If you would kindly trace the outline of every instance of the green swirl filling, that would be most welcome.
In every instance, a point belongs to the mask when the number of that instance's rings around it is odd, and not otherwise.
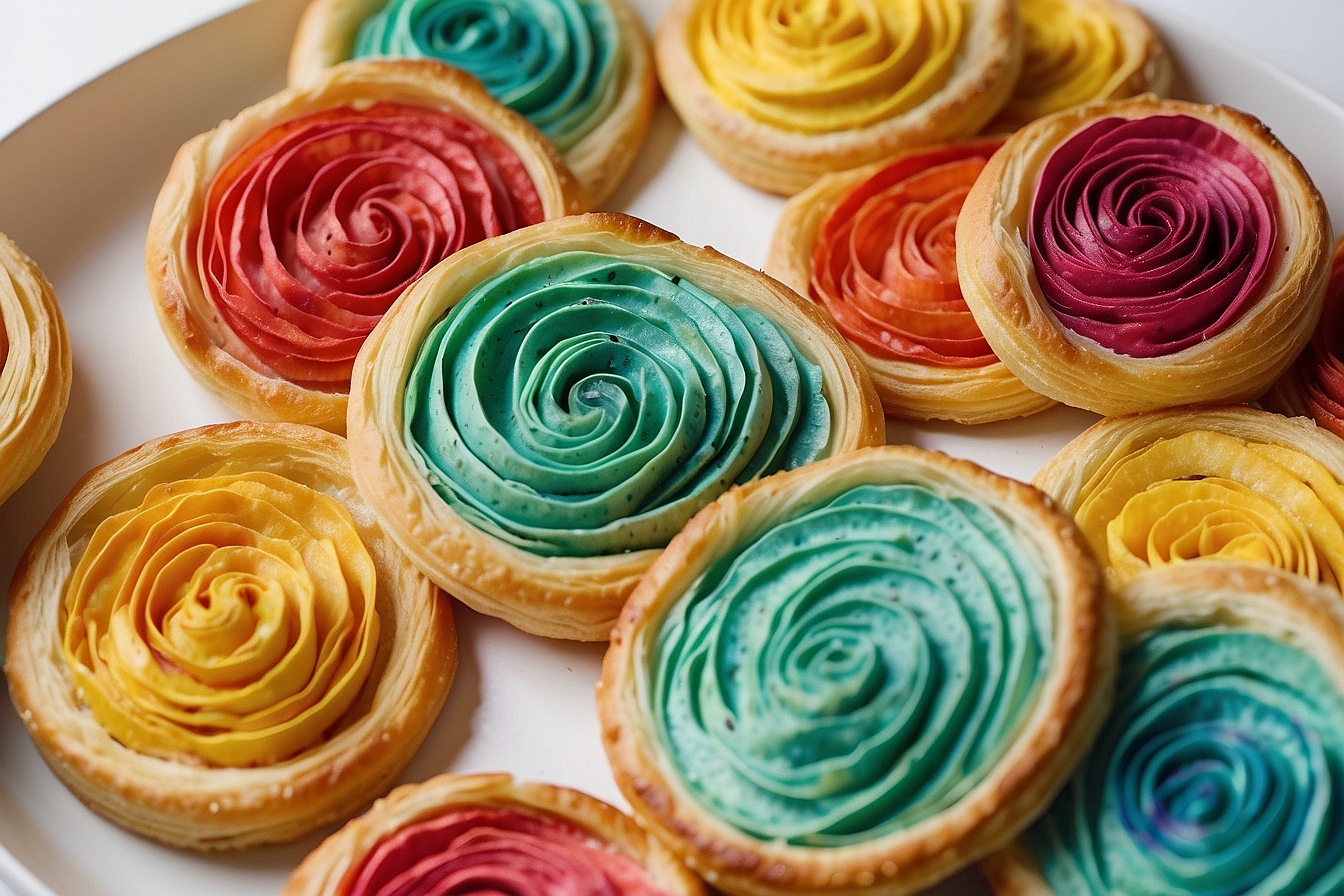
[[[934,816],[983,781],[1028,716],[1050,662],[1054,605],[1037,551],[1002,516],[980,504],[918,484],[858,486],[767,531],[710,568],[669,612],[651,640],[647,692],[658,735],[688,790],[713,814],[753,837],[813,846],[840,846],[872,839]]]
[[[429,333],[415,359],[405,395],[406,442],[427,480],[451,507],[474,526],[538,555],[588,556],[664,546],[692,514],[735,483],[816,460],[830,445],[831,421],[819,367],[803,357],[780,326],[748,308],[733,308],[687,281],[641,264],[593,253],[571,252],[524,263],[471,289]]]
[[[1203,629],[1169,629],[1152,632],[1123,655],[1116,708],[1075,777],[1024,839],[1048,882],[1057,893],[1323,894],[1344,892],[1344,809],[1339,788],[1344,780],[1344,700],[1314,659],[1279,640],[1251,631],[1215,627]]]
[[[524,115],[563,152],[571,148],[606,118],[619,96],[623,53],[613,12],[601,0],[392,0],[359,27],[351,57],[435,58],[476,76],[497,101]]]

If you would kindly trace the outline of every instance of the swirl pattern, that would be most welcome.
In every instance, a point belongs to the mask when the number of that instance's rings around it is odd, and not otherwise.
[[[437,492],[458,514],[501,539],[542,555],[589,556],[664,545],[694,512],[735,483],[814,460],[827,448],[831,432],[830,408],[822,393],[820,369],[800,354],[785,330],[752,309],[731,307],[693,284],[644,264],[595,253],[574,251],[527,261],[472,288],[432,330],[418,350],[405,394],[406,441]]]
[[[983,779],[1029,714],[1050,661],[1054,615],[1040,555],[1005,516],[975,501],[912,483],[855,486],[776,525],[714,564],[672,605],[648,644],[648,694],[658,738],[689,791],[717,817],[757,839],[818,846],[850,845],[917,824],[955,802]]]
[[[496,807],[464,807],[406,826],[375,846],[355,873],[348,896],[430,896],[463,893],[507,893],[516,896],[656,896],[663,892],[633,860],[611,849],[588,832],[560,819]]]
[[[276,763],[317,744],[352,705],[373,665],[379,637],[375,566],[348,512],[332,498],[268,472],[174,481],[152,488],[138,507],[110,516],[97,527],[73,574],[65,597],[63,642],[66,661],[96,720],[119,741],[138,752],[237,767]]]
[[[955,226],[962,202],[988,157],[1002,143],[999,139],[947,145],[903,155],[849,190],[836,204],[818,231],[812,254],[811,295],[824,304],[842,334],[874,356],[948,367],[978,367],[997,361],[962,297],[957,277]]]
[[[392,0],[361,25],[352,50],[352,58],[387,56],[403,58],[434,58],[464,70],[478,78],[498,101],[525,116],[563,152],[569,150],[607,117],[618,99],[623,56],[618,28],[610,8],[601,0]]]
[[[1329,893],[1344,887],[1344,829],[1339,810],[1344,773],[1344,701],[1316,660],[1280,641],[1256,632],[1216,626],[1198,629],[1159,629],[1146,635],[1123,655],[1115,711],[1071,783],[1024,839],[1055,893]]]
[[[338,392],[347,390],[353,359],[370,330],[407,285],[449,254],[484,238],[542,221],[542,201],[521,159],[500,140],[467,118],[425,107],[382,102],[360,112],[344,107],[317,113],[276,126],[251,143],[220,169],[209,189],[198,244],[199,268],[207,296],[259,367],[306,388]]]
[[[774,0],[747,4],[733,0],[705,0],[688,20],[687,38],[694,61],[712,91],[728,106],[766,124],[792,133],[819,134],[861,128],[902,114],[924,103],[949,81],[966,29],[964,4],[950,0],[907,0],[878,4],[847,0]]]
[[[1234,138],[1207,122],[1185,115],[1154,115],[1138,119],[1104,118],[1088,126],[1055,149],[1041,171],[1032,208],[1028,243],[1042,293],[1063,326],[1117,353],[1139,358],[1167,356],[1224,332],[1256,301],[1257,289],[1267,275],[1278,230],[1275,187],[1265,164]]]
[[[1307,414],[1323,427],[1344,438],[1344,241],[1339,241],[1334,252],[1327,295],[1321,316],[1310,341],[1294,365],[1271,393],[1291,412]],[[1290,397],[1285,401],[1282,396],[1286,391]]]

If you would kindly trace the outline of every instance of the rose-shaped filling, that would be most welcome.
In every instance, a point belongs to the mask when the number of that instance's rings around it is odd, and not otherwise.
[[[731,307],[690,283],[643,264],[582,251],[528,261],[470,290],[426,337],[415,360],[405,396],[406,441],[426,477],[454,510],[481,530],[542,555],[592,555],[664,546],[692,514],[735,483],[816,460],[830,443],[830,415],[818,367],[802,356],[780,326],[751,309]]]
[[[962,44],[966,13],[960,0],[907,0],[874,4],[859,0],[770,0],[748,3],[737,0],[704,0],[687,21],[687,39],[692,58],[712,91],[727,105],[765,124],[788,131],[816,134],[864,127],[902,114],[922,104],[946,84]]]
[[[96,528],[72,576],[64,604],[64,652],[75,681],[97,722],[125,746],[142,753],[230,767],[276,763],[319,743],[356,700],[373,664],[378,641],[374,564],[347,511],[330,497],[270,473],[176,481],[151,488],[140,506],[109,517]]]
[[[668,611],[657,631],[648,635],[647,701],[656,731],[677,773],[694,798],[720,819],[757,838],[833,847],[862,842],[932,817],[973,789],[999,759],[1031,710],[1050,662],[1054,605],[1038,551],[1007,520],[985,506],[915,484],[859,486],[766,531],[713,565]]]
[[[1042,293],[1063,326],[1117,353],[1141,359],[1169,355],[1213,337],[1230,328],[1253,303],[1267,273],[1277,238],[1276,193],[1265,165],[1239,141],[1205,121],[1182,115],[1162,115],[1133,120],[1107,118],[1093,123],[1056,148],[1042,168],[1031,211],[1030,250]]]
[[[1273,566],[1337,586],[1344,576],[1344,490],[1323,464],[1291,447],[1247,441],[1217,432],[1196,430],[1136,448],[1117,460],[1080,503],[1075,518],[1099,559],[1110,565],[1122,583],[1148,567],[1206,558],[1232,559]]]
[[[450,894],[495,893],[516,896],[652,896],[663,892],[636,862],[594,838],[592,834],[560,819],[503,808],[486,806],[461,808],[405,827],[374,846],[357,871],[348,896],[446,896]]]
[[[1344,791],[1344,700],[1313,658],[1264,634],[1217,627],[1202,629],[1164,629],[1149,634],[1123,654],[1115,710],[1072,781],[1024,838],[1054,892],[1084,894],[1139,893],[1237,894],[1246,893],[1329,893],[1344,887]]]
[[[543,220],[542,202],[520,158],[496,137],[469,120],[432,108],[382,103],[365,110],[333,109],[279,124],[255,140],[220,169],[209,190],[199,236],[198,263],[206,295],[251,356],[242,360],[259,369],[308,388],[347,391],[354,356],[375,324],[402,290],[436,263],[467,244]]]
[[[623,55],[618,27],[610,8],[600,0],[392,0],[360,26],[351,57],[435,58],[476,76],[495,99],[525,116],[562,151],[569,149],[605,119],[618,98]]]
[[[969,188],[1002,139],[940,147],[903,156],[847,191],[818,230],[812,256],[811,295],[826,306],[842,334],[874,356],[945,367],[978,367],[997,360],[964,302],[958,282],[954,236],[957,218]]]
[[[1295,365],[1294,375],[1300,378],[1310,413],[1317,423],[1344,438],[1344,242],[1340,242],[1335,251],[1328,290],[1323,312],[1310,342]]]

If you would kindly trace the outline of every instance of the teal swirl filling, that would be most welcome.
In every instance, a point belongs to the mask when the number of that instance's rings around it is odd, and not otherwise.
[[[603,121],[618,99],[622,55],[618,27],[610,8],[599,0],[392,0],[359,27],[351,57],[435,58],[476,76],[497,101],[524,115],[564,153]]]
[[[529,261],[475,287],[430,331],[414,361],[405,396],[406,441],[423,474],[454,511],[482,530],[539,555],[588,556],[664,546],[690,516],[733,484],[816,460],[830,443],[831,421],[819,367],[802,356],[780,326],[751,309],[731,307],[687,281],[642,264],[583,251]]]
[[[669,612],[651,642],[647,691],[658,736],[690,793],[712,814],[753,837],[813,846],[840,846],[865,841],[918,823],[947,808],[984,779],[1029,714],[1050,663],[1054,605],[1039,556],[1005,519],[986,507],[915,484],[858,486],[773,528],[710,568]]]
[[[1116,708],[1075,777],[1024,839],[1056,893],[1324,894],[1344,892],[1344,803],[1344,700],[1313,658],[1273,638],[1248,631],[1218,628],[1170,629],[1151,633],[1123,655]]]

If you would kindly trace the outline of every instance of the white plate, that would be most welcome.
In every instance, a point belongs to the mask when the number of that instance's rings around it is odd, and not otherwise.
[[[143,276],[143,240],[153,200],[178,145],[279,88],[294,24],[305,0],[272,0],[242,9],[154,49],[67,97],[0,143],[0,228],[36,259],[54,282],[76,349],[73,393],[60,438],[41,469],[0,511],[0,582],[8,582],[18,554],[84,470],[152,437],[233,416],[188,377],[165,342],[152,312]],[[401,780],[418,781],[440,771],[509,770],[519,777],[574,786],[622,805],[599,745],[593,694],[603,647],[536,640],[459,607],[462,664],[442,716]],[[81,806],[42,764],[7,701],[0,701],[0,880],[23,896],[135,896],[147,892],[185,892],[194,896],[272,894],[321,835],[287,846],[205,857],[167,848],[125,832]],[[758,267],[783,201],[749,190],[727,176],[694,144],[664,106],[630,182],[609,205],[647,219],[694,243],[710,245]],[[1334,221],[1344,221],[1344,166],[1338,164],[1338,147],[1344,146],[1344,111],[1249,56],[1215,43],[1182,21],[1154,16],[1182,69],[1181,95],[1224,102],[1260,116],[1303,161],[1328,199]],[[1062,408],[1031,419],[970,429],[949,425],[891,424],[889,436],[973,459],[1023,480],[1095,416]],[[972,871],[941,887],[942,892],[984,892]],[[666,0],[635,0],[651,27]]]

